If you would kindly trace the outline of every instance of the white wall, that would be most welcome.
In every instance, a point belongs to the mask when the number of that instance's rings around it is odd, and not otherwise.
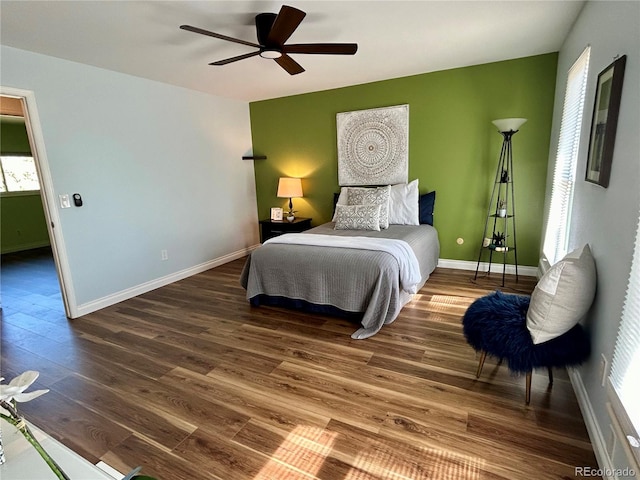
[[[240,159],[252,147],[248,103],[225,99],[120,73],[3,46],[1,52],[2,86],[34,91],[55,196],[64,193],[81,193],[85,206],[58,210],[76,301],[81,311],[87,311],[157,285],[185,272],[219,259],[238,256],[259,242],[253,162]],[[161,261],[160,251],[168,250],[168,261]]]
[[[640,5],[637,1],[619,2],[596,2],[587,3],[560,51],[547,189],[550,193],[562,111],[562,105],[568,70],[586,46],[591,45],[591,52],[585,110],[570,231],[570,249],[589,242],[595,257],[598,274],[597,294],[592,308],[585,323],[592,336],[592,354],[590,360],[578,370],[574,378],[578,396],[582,398],[583,411],[601,467],[605,468],[610,459],[605,450],[610,436],[610,419],[606,409],[606,391],[601,385],[600,359],[603,353],[610,364],[615,344],[629,274],[640,204]],[[584,181],[597,75],[612,62],[615,56],[627,54],[622,98],[609,187],[606,189]],[[621,468],[627,466],[625,457],[618,448],[613,454],[612,464]]]

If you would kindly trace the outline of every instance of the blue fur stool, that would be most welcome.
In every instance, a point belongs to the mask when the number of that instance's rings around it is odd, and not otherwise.
[[[533,368],[548,368],[550,385],[554,382],[551,367],[564,367],[577,365],[583,362],[590,354],[590,341],[579,323],[564,334],[542,343],[534,344],[526,325],[526,318],[530,297],[521,295],[505,294],[497,291],[473,302],[467,310],[462,320],[464,334],[469,344],[481,354],[476,376],[479,379],[487,353],[507,362],[511,372],[526,374],[526,404],[530,404],[531,376]]]

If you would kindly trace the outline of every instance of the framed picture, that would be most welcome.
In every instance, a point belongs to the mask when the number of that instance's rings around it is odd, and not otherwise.
[[[338,148],[338,182],[339,186],[384,185],[408,182],[408,168],[409,104],[338,113],[336,117]]]
[[[282,221],[283,219],[283,209],[278,207],[272,207],[271,210],[271,220],[274,221]]]
[[[589,147],[585,180],[608,188],[618,119],[626,58],[626,54],[616,60],[602,71],[598,76],[591,128]]]

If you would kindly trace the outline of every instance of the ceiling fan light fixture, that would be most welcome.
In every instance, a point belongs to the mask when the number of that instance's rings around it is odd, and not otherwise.
[[[282,56],[282,52],[276,49],[262,49],[259,54],[262,58],[271,59],[276,59],[281,57]]]

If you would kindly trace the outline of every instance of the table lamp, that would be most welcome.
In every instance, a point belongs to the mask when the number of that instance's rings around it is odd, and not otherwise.
[[[287,213],[287,220],[292,222],[295,218],[292,201],[292,198],[298,198],[303,197],[301,178],[281,177],[279,181],[277,193],[277,197],[282,198],[289,198],[289,210]]]

